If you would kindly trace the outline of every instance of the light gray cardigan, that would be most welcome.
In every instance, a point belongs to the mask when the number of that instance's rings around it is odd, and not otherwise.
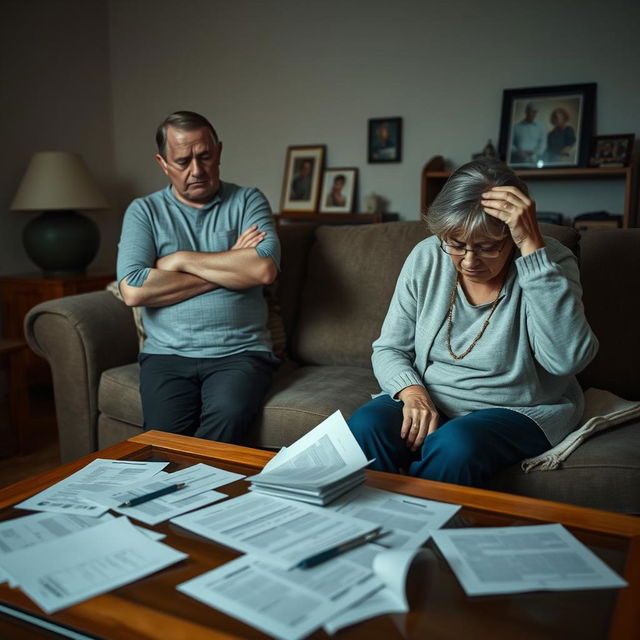
[[[586,320],[581,299],[582,292],[576,258],[571,251],[553,238],[545,238],[546,247],[524,257],[518,254],[508,273],[499,303],[486,331],[471,353],[461,360],[455,360],[449,355],[445,345],[447,311],[456,271],[449,258],[439,247],[439,239],[433,235],[417,245],[407,259],[400,274],[380,336],[374,343],[372,361],[375,375],[383,391],[392,397],[405,387],[416,384],[425,386],[439,410],[451,417],[490,407],[502,407],[521,412],[536,421],[552,444],[556,444],[578,425],[583,409],[583,394],[575,377],[595,356],[599,345]],[[470,344],[488,313],[491,305],[471,306],[458,284],[452,343],[453,349],[459,353]]]

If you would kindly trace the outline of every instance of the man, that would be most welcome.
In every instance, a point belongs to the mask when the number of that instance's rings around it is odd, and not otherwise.
[[[226,442],[240,442],[259,410],[278,360],[272,355],[263,287],[275,279],[279,266],[280,250],[268,203],[260,191],[220,181],[219,168],[222,145],[212,125],[202,115],[182,110],[167,117],[157,130],[157,161],[171,184],[164,189],[133,201],[125,213],[117,261],[117,276],[123,299],[130,306],[141,306],[147,338],[140,354],[140,385],[145,429],[156,429]]]
[[[290,199],[293,200],[309,200],[311,196],[313,160],[308,158],[302,158],[299,170],[292,181]]]
[[[531,164],[535,164],[541,158],[546,146],[546,133],[543,125],[536,121],[536,117],[538,113],[537,104],[529,102],[525,108],[525,118],[514,125],[511,152],[510,164],[522,163]]]

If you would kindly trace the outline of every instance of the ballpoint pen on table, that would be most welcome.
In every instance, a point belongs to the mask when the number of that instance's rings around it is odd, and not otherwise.
[[[317,554],[311,556],[299,562],[296,566],[298,568],[310,568],[335,557],[343,553],[362,545],[373,542],[390,533],[389,531],[383,531],[377,529],[373,531],[331,548]]]
[[[117,508],[128,507],[132,507],[174,492],[184,487],[186,483],[179,483],[162,488],[156,491],[133,498],[120,504]]]

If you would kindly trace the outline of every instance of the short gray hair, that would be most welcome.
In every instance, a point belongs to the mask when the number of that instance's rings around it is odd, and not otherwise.
[[[482,158],[472,161],[458,168],[449,178],[423,217],[432,233],[440,238],[448,237],[452,233],[457,233],[462,240],[477,234],[496,240],[504,238],[508,232],[505,223],[485,213],[481,204],[482,194],[488,191],[495,186],[515,186],[527,196],[529,196],[528,186],[507,166],[498,160],[489,158]]]
[[[215,144],[218,144],[219,140],[217,133],[209,121],[203,116],[197,113],[189,111],[176,111],[165,118],[156,131],[156,142],[159,155],[166,159],[167,128],[171,126],[177,129],[190,131],[196,129],[205,128],[209,130]]]

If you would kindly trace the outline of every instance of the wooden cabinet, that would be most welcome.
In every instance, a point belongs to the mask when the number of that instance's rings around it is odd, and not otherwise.
[[[621,167],[619,168],[583,168],[515,170],[516,174],[528,182],[533,180],[550,181],[570,181],[613,179],[621,181],[624,190],[623,228],[634,226],[634,219],[636,204],[634,199],[636,195],[633,190],[634,178],[633,167]],[[421,187],[421,212],[425,212],[452,172],[444,170],[444,160],[442,156],[435,156],[425,166],[422,172]]]
[[[46,300],[103,289],[107,284],[115,279],[115,273],[88,273],[82,275],[54,278],[46,278],[39,274],[25,274],[0,276],[0,297],[2,305],[3,336],[10,339],[19,340],[24,340],[23,322],[26,313],[35,305]],[[50,381],[50,377],[47,363],[29,350],[27,360],[27,372],[29,383],[44,383]]]

